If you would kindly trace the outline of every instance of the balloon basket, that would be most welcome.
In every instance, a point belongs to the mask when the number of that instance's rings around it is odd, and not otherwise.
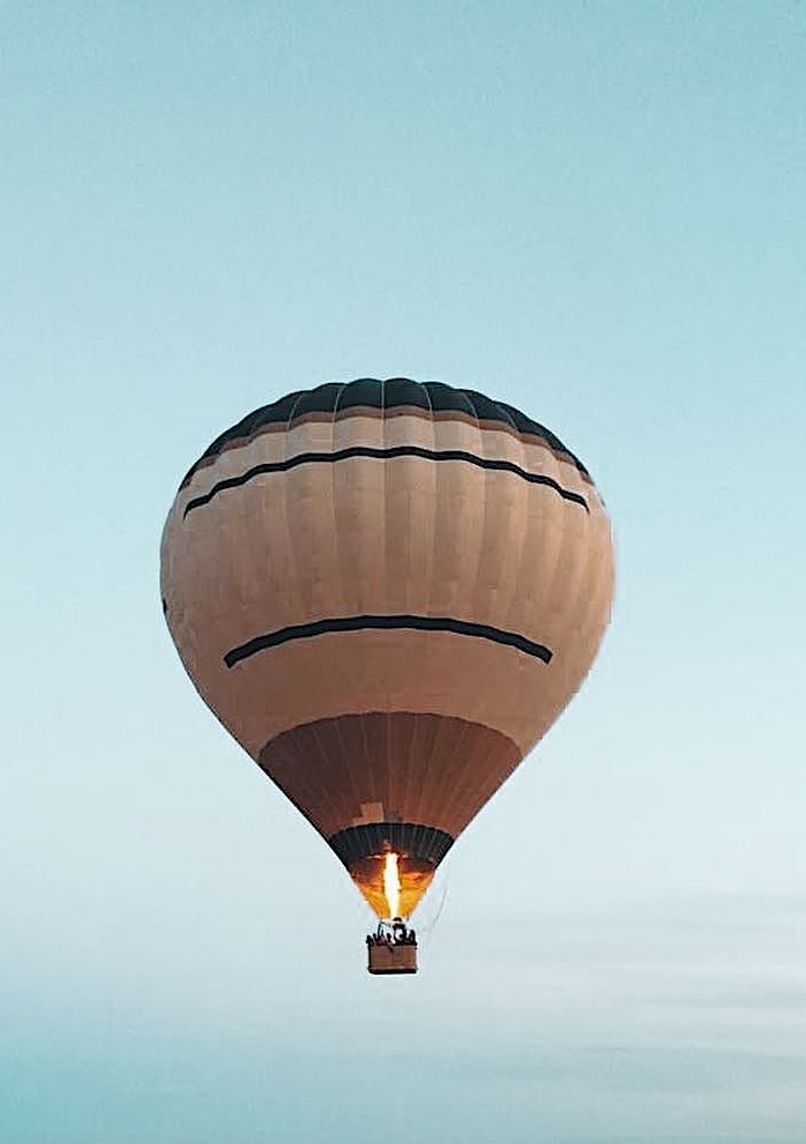
[[[408,929],[401,919],[397,918],[390,921],[380,922],[375,933],[367,936],[368,972],[373,975],[406,974],[413,974],[417,972],[417,944],[414,930]]]

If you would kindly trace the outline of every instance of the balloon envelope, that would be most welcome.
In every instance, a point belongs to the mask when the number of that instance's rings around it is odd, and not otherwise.
[[[251,414],[214,441],[185,477],[166,521],[162,545],[162,595],[167,622],[185,667],[201,695],[225,726],[329,843],[379,917],[389,913],[383,878],[386,853],[398,854],[402,915],[412,912],[452,843],[558,716],[587,673],[609,618],[613,586],[612,536],[604,506],[585,467],[553,434],[507,404],[443,384],[364,379],[291,394]]]

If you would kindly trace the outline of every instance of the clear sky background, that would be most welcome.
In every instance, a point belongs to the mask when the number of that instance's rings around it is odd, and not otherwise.
[[[803,467],[806,391],[806,6],[794,2],[564,3],[33,3],[0,4],[0,374],[3,424],[0,883],[0,1138],[12,1144],[443,1144],[599,1144],[802,1143],[806,1129],[806,750]],[[367,911],[334,856],[209,715],[182,671],[159,612],[158,541],[179,478],[214,436],[252,409],[293,388],[369,375],[440,379],[506,399],[549,426],[589,465],[613,513],[619,582],[613,624],[591,678],[554,730],[460,840],[420,912],[422,974],[409,980],[370,979],[363,969]]]

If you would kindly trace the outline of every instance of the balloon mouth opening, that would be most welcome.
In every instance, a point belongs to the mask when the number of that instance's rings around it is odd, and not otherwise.
[[[351,862],[349,868],[352,879],[372,909],[380,919],[407,918],[414,910],[431,883],[435,872],[435,865],[429,860],[416,858],[406,853],[386,850]]]

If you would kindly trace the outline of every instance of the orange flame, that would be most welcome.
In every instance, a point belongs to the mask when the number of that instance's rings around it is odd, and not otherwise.
[[[434,865],[427,860],[415,860],[409,855],[394,854],[385,851],[352,862],[349,867],[352,878],[371,908],[380,919],[398,916],[408,919],[431,884],[435,871]],[[399,895],[395,904],[395,886]],[[397,914],[391,912],[397,907]]]
[[[400,880],[398,868],[398,855],[394,853],[388,853],[385,858],[385,863],[383,877],[384,891],[389,909],[389,917],[393,918],[399,916],[400,908]]]

